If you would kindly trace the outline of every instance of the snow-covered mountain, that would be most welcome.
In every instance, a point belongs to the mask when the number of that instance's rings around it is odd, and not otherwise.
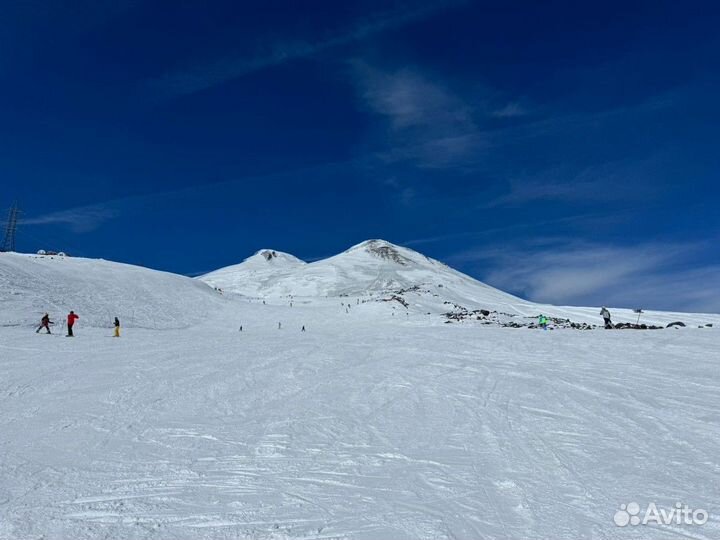
[[[80,315],[82,325],[109,326],[116,315],[124,324],[149,328],[181,328],[198,321],[225,304],[225,299],[205,284],[187,277],[131,265],[95,259],[2,253],[0,259],[0,326],[36,324],[46,311],[56,323],[62,323],[64,317],[71,309]]]
[[[327,297],[354,296],[401,291],[415,288],[444,293],[440,296],[494,305],[521,302],[518,298],[493,288],[455,270],[440,262],[410,249],[398,246],[386,241],[377,239],[363,242],[335,256],[307,264],[290,255],[278,253],[277,257],[267,258],[260,255],[270,251],[265,250],[247,259],[243,263],[218,270],[198,279],[224,290],[251,296],[276,297],[292,296],[305,297]]]
[[[452,321],[482,318],[485,322],[512,325],[531,325],[540,313],[555,319],[579,324],[597,324],[602,322],[598,315],[599,307],[568,307],[539,304],[522,299],[483,283],[440,262],[408,248],[398,246],[384,240],[375,239],[360,243],[337,255],[308,264],[289,254],[268,250],[262,250],[238,265],[229,266],[197,278],[202,281],[228,292],[265,299],[295,297],[315,298],[350,297],[354,302],[371,301],[391,301],[392,305],[414,313],[443,316]],[[717,316],[651,311],[643,314],[642,322],[662,326],[678,320],[694,325],[717,322]],[[635,324],[639,318],[629,309],[613,309],[614,322]],[[492,311],[491,316],[482,316],[481,311]]]
[[[267,282],[273,280],[275,276],[290,273],[294,270],[306,266],[305,262],[292,255],[271,249],[262,249],[239,264],[226,267],[201,276],[200,280],[216,288],[248,295],[260,295]]]

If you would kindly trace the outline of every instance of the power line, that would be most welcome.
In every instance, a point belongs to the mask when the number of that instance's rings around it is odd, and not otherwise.
[[[20,213],[17,202],[15,202],[9,211],[8,219],[6,224],[5,235],[0,251],[5,252],[14,252],[16,248],[16,238],[18,218]]]

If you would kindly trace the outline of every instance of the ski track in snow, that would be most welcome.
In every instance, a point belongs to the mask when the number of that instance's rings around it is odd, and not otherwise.
[[[74,340],[34,334],[29,327],[0,328],[0,538],[272,538],[403,539],[470,538],[718,538],[720,526],[713,518],[703,527],[616,527],[611,519],[621,503],[653,501],[669,507],[679,500],[719,516],[720,504],[719,333],[714,329],[649,332],[546,332],[467,325],[423,325],[411,319],[379,323],[360,314],[347,315],[331,301],[318,305],[237,307],[245,328],[241,334],[225,314],[192,329],[156,332],[129,328],[119,340],[109,339],[110,330],[79,327]]]

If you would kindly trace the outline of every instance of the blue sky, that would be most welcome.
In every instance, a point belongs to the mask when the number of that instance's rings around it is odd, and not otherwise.
[[[720,7],[713,3],[633,2],[594,4],[571,2],[173,2],[113,0],[83,1],[9,3],[0,19],[0,170],[3,177],[0,208],[18,199],[24,212],[18,239],[19,250],[56,249],[194,275],[236,262],[265,246],[311,259],[330,255],[368,238],[384,238],[433,256],[491,284],[535,300],[569,304],[598,304],[720,312],[719,189]]]

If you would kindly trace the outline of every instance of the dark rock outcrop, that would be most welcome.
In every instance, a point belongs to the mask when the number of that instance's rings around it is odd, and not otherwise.
[[[627,329],[644,330],[648,330],[663,329],[662,326],[649,325],[643,324],[623,323],[619,323],[614,326],[615,329]]]

